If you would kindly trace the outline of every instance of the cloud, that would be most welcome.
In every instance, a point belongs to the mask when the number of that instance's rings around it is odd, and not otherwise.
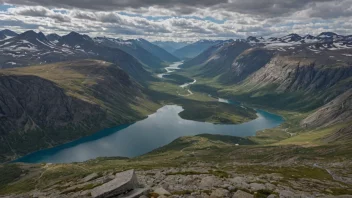
[[[67,16],[63,14],[54,12],[54,11],[41,6],[36,6],[32,7],[28,7],[10,8],[8,9],[9,13],[15,15],[31,16],[38,17],[47,17],[51,18],[60,22],[69,22],[71,19]]]
[[[323,31],[333,31],[343,34],[352,34],[352,0],[232,0],[112,0],[106,1],[94,0],[0,0],[0,3],[8,3],[15,6],[7,8],[2,11],[0,6],[0,29],[4,27],[21,31],[27,29],[35,29],[50,32],[66,33],[71,31],[75,31],[88,34],[92,36],[108,36],[124,38],[132,38],[141,37],[153,40],[178,40],[217,39],[244,38],[251,35],[270,36],[279,36],[291,33],[308,34],[317,34]]]

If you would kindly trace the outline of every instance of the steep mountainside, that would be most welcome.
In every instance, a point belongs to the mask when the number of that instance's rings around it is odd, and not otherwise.
[[[238,56],[236,58],[233,62],[229,71],[225,73],[221,76],[219,80],[224,83],[229,84],[238,83],[244,80],[250,75],[267,64],[273,56],[274,52],[265,49],[259,48],[252,48],[247,50]]]
[[[301,126],[305,127],[306,128],[323,127],[328,126],[346,121],[347,120],[348,120],[352,121],[352,89],[350,89],[345,92],[333,100],[317,110],[317,111],[310,115],[305,119],[301,122]]]
[[[194,43],[188,45],[177,50],[173,53],[174,55],[181,59],[188,59],[193,58],[197,56],[201,53],[207,49],[212,46],[220,43],[224,41],[201,40]]]
[[[215,77],[219,75],[225,74],[230,71],[232,65],[234,61],[239,55],[250,47],[249,43],[243,42],[235,42],[231,42],[221,43],[210,48],[189,62],[193,65],[198,60],[199,69],[196,76],[209,77]],[[189,67],[190,63],[186,63],[183,67]]]
[[[82,60],[77,61],[2,70],[0,72],[0,126],[0,138],[1,146],[0,161],[6,161],[18,157],[33,151],[64,143],[80,137],[85,136],[102,129],[120,124],[133,122],[146,116],[143,112],[154,111],[148,107],[148,98],[143,94],[142,87],[131,78],[122,70],[117,65],[98,60]]]
[[[164,49],[170,53],[174,53],[176,50],[181,48],[187,45],[189,43],[185,42],[181,42],[167,41],[154,41],[156,42],[151,42],[154,44]]]
[[[153,54],[154,55],[158,57],[160,59],[166,62],[175,62],[180,61],[180,59],[176,57],[162,48],[149,42],[149,41],[142,39],[136,39],[132,40],[129,40],[135,43]]]
[[[94,41],[100,44],[105,46],[122,50],[128,53],[137,59],[148,68],[152,68],[156,69],[165,67],[163,66],[163,61],[153,54],[137,44],[132,40],[130,41],[120,39],[116,39],[103,37],[99,37],[94,39]]]

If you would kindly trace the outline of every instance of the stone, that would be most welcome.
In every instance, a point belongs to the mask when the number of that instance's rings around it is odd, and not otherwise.
[[[292,198],[297,197],[296,194],[288,190],[283,190],[279,192],[279,197],[282,198]]]
[[[212,198],[220,198],[227,197],[229,193],[229,191],[225,189],[216,189],[214,190],[213,190],[210,196]]]
[[[133,190],[138,187],[138,183],[136,175],[134,170],[124,171],[126,172],[117,173],[114,179],[104,184],[93,189],[91,192],[92,197],[97,198],[106,198],[115,197],[129,191]]]
[[[159,188],[154,189],[154,193],[156,193],[160,195],[168,195],[172,194],[163,188],[161,187],[157,187]]]
[[[82,182],[88,182],[98,177],[99,175],[97,173],[93,173],[87,176],[82,179]]]
[[[215,178],[212,176],[209,176],[202,178],[201,183],[200,181],[199,187],[203,189],[209,189],[213,187],[214,185],[215,187]]]
[[[256,191],[266,189],[265,185],[258,183],[253,183],[249,184],[251,189],[254,191]]]
[[[254,196],[252,194],[239,190],[237,190],[232,197],[233,198],[253,198]]]
[[[233,184],[235,188],[242,189],[249,189],[250,187],[250,186],[243,177],[236,177],[232,179],[231,180],[231,181]]]

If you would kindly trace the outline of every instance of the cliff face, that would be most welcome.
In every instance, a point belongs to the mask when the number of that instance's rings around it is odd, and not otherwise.
[[[250,75],[258,70],[267,64],[270,60],[274,53],[268,50],[257,48],[252,48],[247,50],[241,54],[234,60],[232,64],[229,72],[223,74],[220,79],[223,82],[229,84],[238,83],[244,80]]]
[[[132,109],[131,105],[137,106],[147,100],[142,91],[140,86],[123,71],[115,65],[101,61],[89,60],[78,61],[6,70],[0,71],[0,161],[6,161],[26,154],[33,151],[64,143],[92,133],[102,129],[124,123],[129,123],[144,117],[145,115]]]
[[[328,126],[339,123],[347,121],[352,121],[352,89],[350,89],[337,97],[333,100],[322,107],[320,108],[301,122],[301,126],[304,127],[321,127]]]
[[[276,55],[271,61],[248,78],[246,83],[252,85],[257,89],[260,89],[269,86],[279,93],[292,93],[296,92],[310,94],[314,94],[326,103],[344,92],[349,88],[352,88],[352,84],[350,82],[352,75],[352,67],[347,65],[341,66],[324,65],[317,63],[315,59],[311,58],[301,58]]]

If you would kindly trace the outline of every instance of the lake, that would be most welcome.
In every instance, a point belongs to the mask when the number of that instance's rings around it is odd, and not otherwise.
[[[150,115],[145,119],[130,125],[122,125],[115,128],[106,129],[87,137],[84,137],[70,143],[32,153],[17,160],[15,162],[38,163],[44,162],[51,163],[61,163],[80,162],[99,157],[110,156],[119,156],[132,157],[144,154],[169,143],[179,137],[184,136],[189,136],[206,133],[228,135],[245,137],[255,135],[256,131],[275,127],[279,125],[283,122],[283,118],[277,115],[261,110],[257,110],[258,118],[254,120],[244,123],[235,125],[215,124],[186,120],[182,119],[178,114],[184,109],[180,106],[174,105],[168,105],[161,108],[155,113]],[[239,105],[235,102],[233,102],[223,99],[219,99],[219,102],[226,102],[235,105]]]

